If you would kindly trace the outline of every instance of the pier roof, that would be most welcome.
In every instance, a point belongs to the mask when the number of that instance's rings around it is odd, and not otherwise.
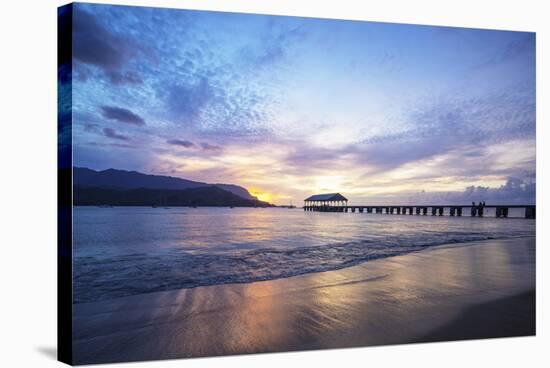
[[[329,193],[327,194],[319,194],[313,195],[305,199],[305,201],[346,201],[348,200],[344,196],[339,193]]]

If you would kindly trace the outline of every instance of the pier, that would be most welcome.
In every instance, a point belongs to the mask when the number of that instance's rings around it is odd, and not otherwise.
[[[391,215],[442,216],[460,217],[464,216],[475,217],[485,217],[490,216],[498,218],[519,217],[530,219],[536,219],[536,205],[521,205],[513,204],[486,205],[482,206],[478,205],[388,205],[348,205],[348,200],[339,193],[331,193],[327,194],[321,194],[312,196],[304,200],[303,211],[349,213],[384,214]],[[511,216],[511,210],[516,210],[516,213],[521,215]]]

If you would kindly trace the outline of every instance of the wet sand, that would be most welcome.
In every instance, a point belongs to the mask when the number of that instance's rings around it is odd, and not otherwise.
[[[267,352],[350,347],[448,340],[531,335],[535,334],[535,238],[475,242],[460,246],[445,246],[406,255],[372,261],[354,267],[275,280],[243,284],[219,285],[133,296],[95,303],[76,304],[74,314],[74,350],[75,364],[82,364]]]

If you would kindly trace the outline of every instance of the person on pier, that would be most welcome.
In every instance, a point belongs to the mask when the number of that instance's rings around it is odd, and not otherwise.
[[[481,201],[479,202],[478,211],[478,216],[481,217],[482,217],[484,213],[485,201]]]

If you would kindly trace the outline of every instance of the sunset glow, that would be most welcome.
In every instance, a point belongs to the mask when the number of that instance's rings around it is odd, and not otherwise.
[[[261,199],[276,204],[300,203],[305,197],[318,192],[343,192],[355,203],[419,200],[431,193],[435,199],[467,202],[478,193],[492,200],[535,201],[535,35],[530,33],[361,22],[338,22],[333,20],[160,9],[78,5],[74,8],[76,19],[73,82],[74,155],[75,165],[100,170],[114,168],[178,177],[208,183],[229,183],[243,186]],[[97,56],[86,50],[114,50]],[[133,29],[123,34],[120,29]]]

